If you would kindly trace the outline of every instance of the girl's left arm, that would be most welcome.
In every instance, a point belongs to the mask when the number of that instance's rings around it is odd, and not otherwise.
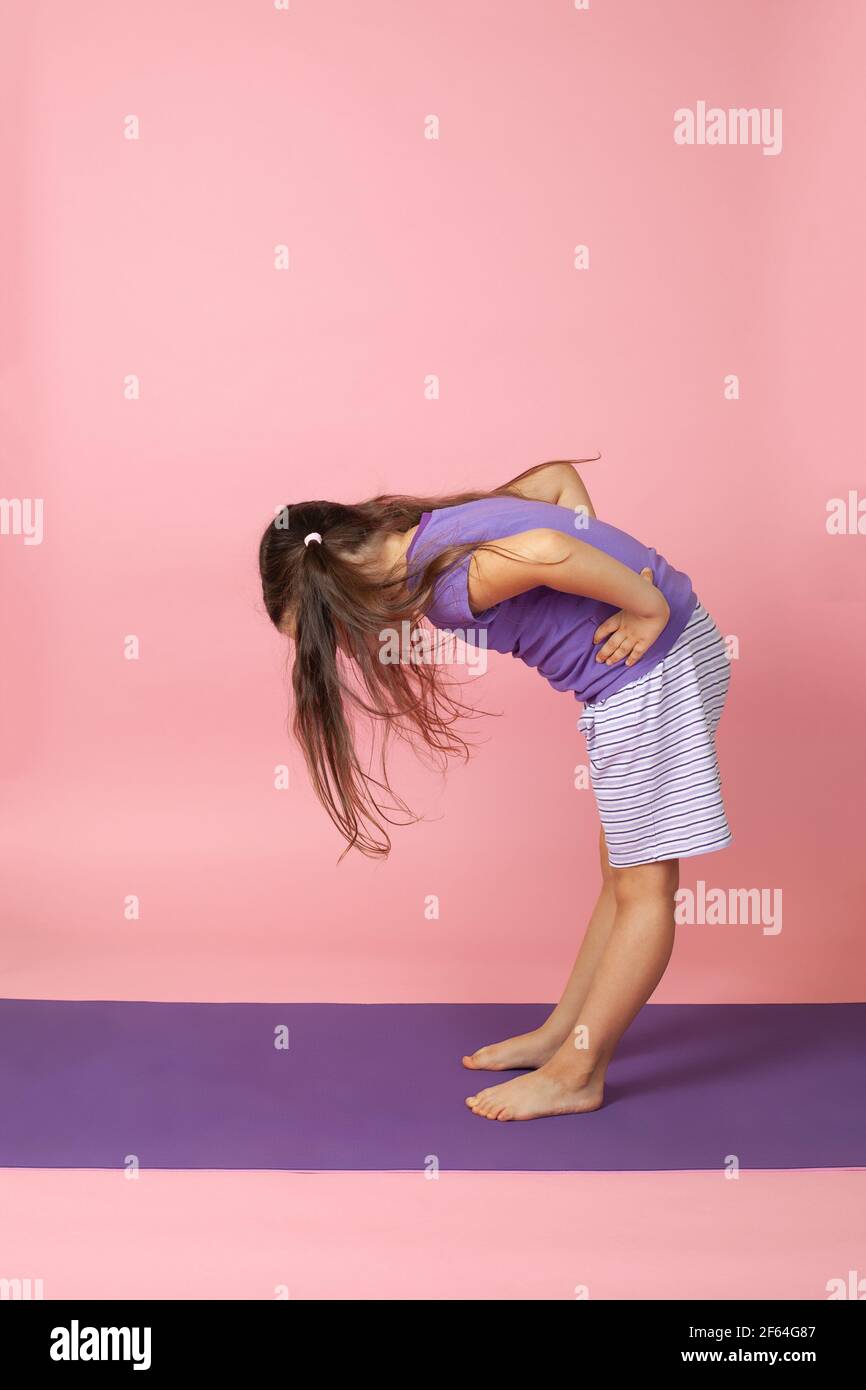
[[[601,645],[596,659],[612,666],[623,660],[630,666],[640,659],[666,627],[671,612],[663,594],[654,586],[649,569],[638,574],[619,561],[583,541],[553,529],[539,528],[497,540],[498,551],[479,550],[473,553],[468,576],[470,605],[476,611],[487,609],[501,601],[539,586],[596,599],[619,610],[596,630],[595,641]]]

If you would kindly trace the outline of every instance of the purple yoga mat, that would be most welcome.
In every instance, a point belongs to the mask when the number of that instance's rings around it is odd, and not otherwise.
[[[146,1168],[334,1170],[422,1170],[432,1154],[443,1170],[634,1170],[719,1169],[734,1154],[743,1168],[860,1167],[866,1154],[863,1096],[866,1005],[649,1005],[636,1020],[610,1069],[606,1105],[595,1114],[507,1124],[476,1119],[463,1104],[464,1096],[507,1076],[465,1072],[458,1058],[481,1045],[536,1026],[548,1012],[542,1005],[186,1004],[0,1000],[0,1162],[1,1166],[120,1168],[131,1154]],[[289,1029],[289,1050],[274,1048],[275,1029]]]

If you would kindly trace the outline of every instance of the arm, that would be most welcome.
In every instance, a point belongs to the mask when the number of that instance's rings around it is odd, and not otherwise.
[[[507,485],[512,492],[524,498],[552,503],[574,510],[579,507],[595,520],[596,514],[586,487],[573,464],[567,461],[557,461],[545,464],[517,477]]]
[[[649,569],[637,574],[620,562],[580,540],[546,527],[508,537],[496,543],[505,554],[482,550],[474,552],[469,568],[469,600],[475,612],[538,586],[596,599],[620,610],[598,628],[595,638],[597,645],[607,638],[595,658],[611,666],[624,659],[631,666],[645,653],[667,625],[670,612],[665,596],[653,585]]]

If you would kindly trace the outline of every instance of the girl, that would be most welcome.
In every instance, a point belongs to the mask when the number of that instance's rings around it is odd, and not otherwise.
[[[679,858],[721,849],[730,843],[716,760],[715,733],[728,689],[729,669],[722,637],[692,590],[690,579],[633,537],[597,519],[584,484],[570,460],[541,464],[494,491],[437,498],[381,496],[357,505],[310,501],[282,509],[261,539],[260,566],[266,609],[276,627],[294,640],[294,728],[319,799],[351,847],[373,856],[387,855],[391,842],[383,824],[413,817],[389,784],[385,759],[389,737],[405,738],[440,759],[468,751],[454,724],[470,711],[446,689],[442,667],[422,658],[396,664],[382,655],[394,633],[415,632],[421,619],[462,634],[484,631],[488,647],[520,657],[559,690],[572,692],[584,705],[580,723],[588,744],[592,785],[600,811],[602,887],[565,991],[547,1021],[536,1031],[482,1048],[462,1061],[469,1070],[526,1070],[527,1074],[468,1096],[466,1103],[477,1116],[505,1121],[595,1110],[602,1103],[606,1069],[622,1034],[656,988],[671,957]],[[352,714],[365,713],[382,737],[375,772],[363,768],[352,730]]]

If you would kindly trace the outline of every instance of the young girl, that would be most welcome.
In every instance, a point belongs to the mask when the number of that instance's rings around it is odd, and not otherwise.
[[[266,609],[276,627],[294,640],[294,727],[319,799],[351,847],[371,855],[387,855],[391,842],[383,824],[412,817],[389,784],[385,759],[389,736],[404,738],[442,759],[468,751],[454,723],[469,710],[447,691],[443,667],[424,659],[396,663],[382,656],[394,633],[415,632],[421,619],[463,635],[484,631],[487,647],[516,656],[584,704],[580,725],[588,744],[591,779],[600,814],[601,890],[562,998],[541,1028],[463,1057],[468,1070],[525,1070],[527,1074],[468,1096],[466,1103],[476,1115],[499,1121],[591,1111],[601,1106],[606,1069],[622,1034],[656,988],[669,961],[674,939],[674,903],[680,858],[721,849],[730,843],[716,759],[715,733],[728,689],[729,669],[722,637],[683,573],[633,537],[597,519],[587,492],[571,461],[542,464],[493,492],[434,498],[381,496],[358,505],[308,501],[282,509],[261,539],[260,566]],[[366,714],[383,737],[375,773],[363,768],[351,726],[355,713]]]

